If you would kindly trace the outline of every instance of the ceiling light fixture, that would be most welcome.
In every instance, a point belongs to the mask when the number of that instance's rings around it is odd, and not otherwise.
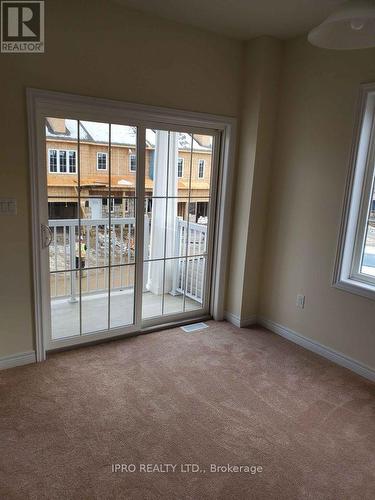
[[[308,35],[308,40],[311,44],[321,48],[342,50],[355,49],[361,49],[375,47],[375,0],[350,0],[334,12],[318,26],[310,31]]]

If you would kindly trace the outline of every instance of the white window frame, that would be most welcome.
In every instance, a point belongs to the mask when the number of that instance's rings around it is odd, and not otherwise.
[[[58,174],[59,172],[59,157],[58,152],[59,150],[55,148],[49,148],[48,151],[48,172],[51,174]],[[51,154],[50,156],[51,151],[55,151],[56,153],[56,171],[51,171]]]
[[[67,173],[72,174],[77,174],[77,151],[75,150],[67,150]],[[70,153],[71,153],[74,152],[75,154],[75,170],[74,172],[70,172]]]
[[[96,165],[97,171],[107,171],[108,169],[108,153],[103,151],[98,151],[96,154],[97,158],[96,159]],[[99,168],[99,155],[105,155],[106,167],[104,168]]]
[[[198,179],[203,179],[205,175],[206,160],[204,159],[199,159],[198,162]],[[201,177],[200,173],[200,170],[201,162],[203,165],[203,174]]]
[[[58,152],[58,165],[59,173],[62,174],[67,174],[68,172],[68,154],[67,150],[63,149],[59,149]],[[63,153],[65,156],[65,170],[62,170],[62,166],[61,157]]]
[[[183,178],[184,174],[184,158],[178,157],[178,163],[181,162],[181,175],[179,175],[179,166],[178,164],[177,166],[177,178]]]
[[[370,206],[372,201],[373,183],[375,168],[375,83],[361,85],[358,110],[354,132],[354,136],[350,158],[350,165],[346,189],[343,215],[340,230],[338,247],[333,280],[333,285],[337,288],[375,300],[375,277],[361,273],[361,263],[367,232],[367,222]]]
[[[64,149],[52,148],[48,148],[48,172],[49,174],[70,175],[77,175],[77,150],[73,149]],[[50,151],[56,151],[57,153],[56,159],[57,165],[57,171],[55,172],[50,170]],[[60,155],[59,153],[63,150],[66,154],[67,162],[66,166],[67,170],[66,172],[61,172],[60,169]],[[69,165],[69,154],[70,152],[74,152],[76,156],[75,168],[75,172],[70,172]]]
[[[135,173],[136,172],[136,154],[132,153],[130,154],[129,155],[129,171],[133,173]],[[133,170],[132,167],[132,158],[134,158],[135,160],[135,167]]]

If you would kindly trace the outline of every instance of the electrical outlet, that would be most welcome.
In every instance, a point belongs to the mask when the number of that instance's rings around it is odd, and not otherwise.
[[[296,304],[298,308],[303,309],[305,305],[305,295],[299,294],[297,296]]]

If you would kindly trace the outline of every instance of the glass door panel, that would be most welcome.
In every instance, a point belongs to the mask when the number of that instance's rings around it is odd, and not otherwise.
[[[211,251],[208,244],[210,236],[209,231],[212,194],[212,165],[214,136],[164,130],[146,129],[145,195],[144,258],[144,280],[142,316],[144,320],[203,309],[207,306],[206,302],[208,282],[205,278]]]
[[[111,283],[110,306],[110,316],[111,322],[110,327],[115,328],[130,325],[134,323],[135,295],[135,265],[123,265],[121,266],[113,266],[111,269]]]
[[[100,332],[107,334],[111,329],[134,324],[136,256],[136,221],[137,129],[126,125],[65,119],[52,117],[45,120],[45,142],[47,163],[48,221],[51,243],[49,247],[50,297],[51,315],[51,340],[59,340]]]

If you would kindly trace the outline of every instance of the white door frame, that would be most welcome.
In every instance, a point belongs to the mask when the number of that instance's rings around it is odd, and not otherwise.
[[[44,129],[45,117],[49,116],[97,121],[100,112],[100,120],[112,123],[125,123],[138,126],[139,138],[144,134],[145,127],[163,128],[167,125],[169,130],[184,131],[184,129],[206,132],[208,128],[222,135],[216,152],[219,156],[219,167],[216,200],[217,206],[214,231],[214,246],[211,287],[210,314],[215,320],[222,320],[224,316],[224,307],[230,231],[230,214],[235,162],[235,152],[237,123],[235,118],[124,102],[120,101],[41,90],[32,88],[26,90],[27,98],[30,165],[33,266],[35,332],[37,361],[46,360],[46,349],[43,330],[44,318],[49,317],[48,301],[43,300],[42,287],[48,267],[45,261],[48,256],[41,246],[40,221],[47,218],[44,195],[46,188],[45,159],[40,157],[40,152],[44,150]],[[140,332],[139,328],[125,328],[110,336]],[[178,318],[168,317],[168,324],[190,319],[180,314]],[[139,165],[144,167],[143,150],[138,140]],[[85,339],[88,343],[102,338],[94,333]],[[143,257],[141,244],[136,263],[138,267]],[[139,197],[142,197],[143,186],[139,184]],[[42,168],[44,175],[39,175]]]

